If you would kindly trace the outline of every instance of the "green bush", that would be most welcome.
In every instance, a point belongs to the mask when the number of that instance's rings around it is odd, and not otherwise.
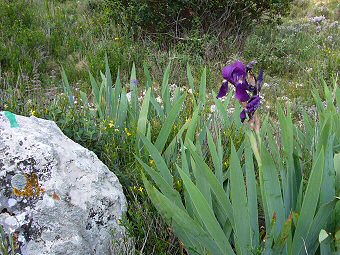
[[[283,24],[279,26],[257,26],[245,42],[243,50],[243,54],[246,59],[257,59],[263,69],[266,70],[266,74],[281,80],[281,91],[290,96],[296,97],[301,96],[307,100],[310,98],[304,90],[309,88],[310,83],[314,84],[317,82],[322,84],[322,79],[326,79],[327,84],[331,82],[332,74],[340,68],[339,41],[339,30],[332,20],[326,20],[320,25],[307,19],[295,21],[287,21]],[[291,86],[291,82],[304,84],[304,87],[296,89],[294,86]],[[318,28],[322,28],[320,32],[316,32]]]
[[[46,36],[41,26],[39,17],[35,15],[36,10],[33,6],[27,7],[27,3],[24,1],[0,1],[0,29],[1,33],[0,38],[1,38],[0,51],[0,64],[2,69],[18,70],[20,65],[25,70],[32,70],[34,66],[35,61],[42,58],[46,49],[44,46],[46,43]]]
[[[265,20],[274,20],[288,11],[291,0],[261,1],[248,0],[244,1],[218,0],[211,1],[191,0],[160,0],[162,1],[138,0],[129,1],[125,0],[104,0],[104,8],[106,16],[111,20],[112,19],[118,24],[123,24],[135,31],[141,29],[149,33],[159,33],[172,34],[179,38],[185,31],[198,30],[202,32],[219,32],[223,36],[227,35],[241,28],[248,28],[254,21]]]

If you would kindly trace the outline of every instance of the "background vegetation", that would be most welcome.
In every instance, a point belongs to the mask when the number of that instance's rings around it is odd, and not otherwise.
[[[146,136],[154,143],[175,102],[182,100],[186,110],[177,109],[182,113],[172,122],[173,126],[167,132],[165,148],[170,148],[164,156],[171,169],[175,169],[175,161],[169,155],[179,155],[179,147],[170,153],[171,143],[190,119],[194,118],[194,112],[199,101],[206,101],[198,122],[203,126],[207,120],[212,120],[210,105],[216,103],[212,91],[217,91],[221,82],[221,68],[237,59],[247,62],[256,59],[258,63],[256,68],[265,70],[265,83],[262,96],[266,99],[259,113],[264,116],[267,112],[274,123],[278,123],[277,100],[284,105],[290,102],[293,120],[299,125],[304,126],[302,118],[304,111],[311,116],[317,115],[311,91],[315,86],[323,101],[325,97],[324,84],[337,86],[340,66],[340,7],[336,1],[311,1],[297,0],[291,5],[291,1],[209,1],[209,5],[201,1],[160,1],[117,1],[113,0],[91,1],[48,1],[0,0],[0,107],[18,114],[31,115],[55,120],[66,135],[96,153],[103,162],[119,177],[129,202],[128,212],[122,223],[135,240],[137,251],[144,254],[179,254],[184,251],[182,244],[173,233],[173,227],[168,227],[148,198],[141,176],[142,166],[135,157],[143,143],[138,136],[141,127]],[[246,137],[244,131],[236,131],[228,126],[214,128],[220,132],[224,151],[223,170],[229,169],[231,140],[238,150]],[[116,74],[119,70],[121,91],[102,90],[112,97],[131,92],[132,104],[124,101],[114,104],[99,99],[97,90],[105,83],[108,88],[108,73]],[[150,86],[150,108],[147,112],[148,123],[138,122],[147,91]],[[306,157],[302,164],[309,172],[311,167],[309,151],[302,150],[300,157]],[[174,178],[175,187],[179,192],[183,192],[183,183],[178,173]],[[156,161],[141,154],[140,158],[151,166]],[[213,159],[202,154],[210,167],[214,164]],[[238,118],[230,119],[230,125],[239,125]],[[231,99],[228,110],[238,108]],[[138,87],[133,87],[135,78],[139,81]],[[111,109],[111,104],[123,108]],[[190,140],[200,139],[204,143],[202,136]],[[188,94],[181,100],[184,91]],[[89,70],[94,77],[89,78]],[[116,89],[118,83],[113,80]],[[192,68],[187,68],[188,62]]]

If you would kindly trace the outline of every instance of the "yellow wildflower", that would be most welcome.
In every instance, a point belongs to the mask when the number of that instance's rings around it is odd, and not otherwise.
[[[150,165],[154,165],[154,163],[155,163],[153,159],[152,159],[149,161]]]
[[[125,133],[126,131],[127,136],[131,136],[132,135],[126,127],[125,129]]]
[[[139,190],[142,194],[144,189],[143,187],[139,187],[138,191]]]
[[[37,112],[35,110],[31,110],[31,112],[30,110],[31,116],[37,116]]]
[[[8,105],[6,103],[4,106],[4,109],[7,109],[8,107]]]
[[[110,121],[109,126],[111,128],[115,127],[114,126],[114,125],[113,121]]]

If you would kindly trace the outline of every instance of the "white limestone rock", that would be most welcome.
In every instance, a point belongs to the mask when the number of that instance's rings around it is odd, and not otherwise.
[[[65,255],[70,254],[74,255],[95,254],[101,255],[112,254],[132,254],[133,252],[126,247],[124,228],[117,223],[126,209],[126,200],[121,186],[117,178],[97,157],[94,153],[84,148],[65,136],[54,122],[32,117],[15,116],[18,127],[9,121],[8,113],[0,112],[0,223],[4,228],[6,232],[16,236],[21,254],[34,255]]]

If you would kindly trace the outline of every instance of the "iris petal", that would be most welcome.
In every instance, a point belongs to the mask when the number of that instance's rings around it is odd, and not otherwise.
[[[245,83],[240,83],[236,85],[236,98],[241,102],[245,102],[249,100],[250,98],[249,94],[246,92],[247,88],[247,84]]]
[[[242,110],[240,114],[240,117],[242,124],[246,118],[246,111],[244,110]]]
[[[247,69],[247,71],[252,70],[254,67],[256,63],[257,65],[257,61],[256,60],[252,60],[254,61],[249,62],[246,67]]]
[[[226,80],[222,85],[217,96],[217,99],[224,97],[228,92],[228,83]]]
[[[246,108],[248,113],[254,113],[259,107],[261,103],[261,101],[259,100],[261,100],[260,96],[256,95],[257,96],[253,96],[248,102]]]
[[[245,65],[240,61],[236,61],[234,64],[224,67],[222,71],[222,75],[224,78],[225,79],[235,85],[238,81],[239,80],[240,80],[244,81],[246,78],[247,70]]]

